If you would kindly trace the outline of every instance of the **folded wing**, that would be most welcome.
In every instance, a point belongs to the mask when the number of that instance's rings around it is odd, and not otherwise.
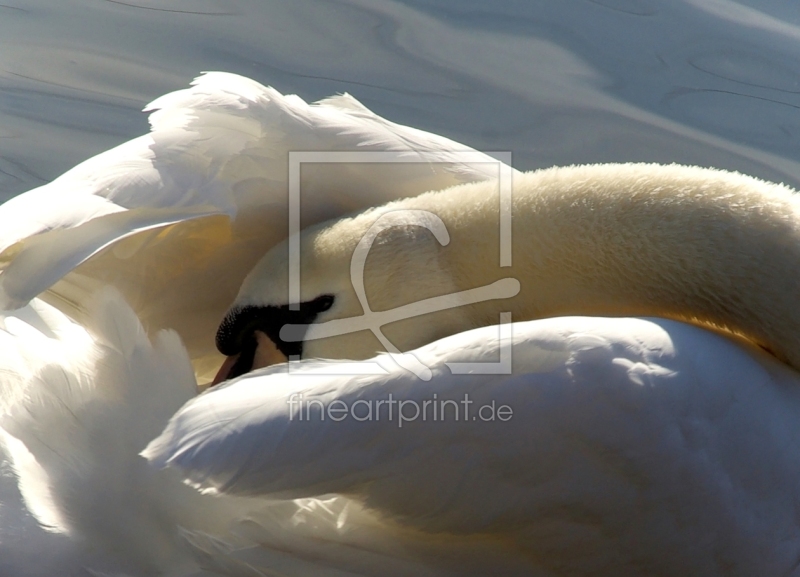
[[[791,565],[787,551],[800,551],[800,537],[791,510],[781,510],[780,502],[794,499],[798,467],[793,456],[800,428],[794,416],[800,407],[795,374],[759,351],[694,327],[663,320],[563,318],[514,325],[513,375],[452,375],[445,364],[454,361],[498,361],[497,327],[456,335],[415,351],[416,356],[434,369],[432,381],[425,382],[384,360],[385,375],[334,375],[337,366],[305,362],[287,374],[277,369],[254,373],[190,401],[143,454],[158,466],[175,468],[193,484],[223,493],[295,498],[335,493],[348,495],[386,519],[429,534],[492,535],[532,556],[551,569],[568,567],[578,574],[608,571],[635,574],[644,567],[656,574],[688,573],[723,574],[725,566],[736,566],[744,574],[770,566],[779,572]],[[787,540],[777,545],[770,526],[778,527]],[[693,544],[714,534],[701,551]],[[390,416],[386,402],[397,401]]]

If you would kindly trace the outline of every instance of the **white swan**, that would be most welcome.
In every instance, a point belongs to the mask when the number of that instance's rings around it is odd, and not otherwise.
[[[422,160],[459,160],[446,152],[463,146],[383,121],[346,98],[310,106],[233,75],[206,75],[192,89],[161,99],[152,135],[100,156],[44,188],[0,207],[0,218],[14,227],[6,238],[0,286],[7,305],[23,303],[38,293],[78,321],[39,300],[5,317],[2,332],[3,430],[29,507],[40,520],[106,553],[95,567],[107,573],[190,575],[449,575],[670,574],[723,575],[792,574],[800,551],[800,534],[792,503],[796,502],[797,373],[746,342],[668,320],[560,318],[515,325],[514,375],[450,376],[447,361],[498,361],[497,327],[449,337],[415,352],[433,373],[426,383],[381,357],[384,374],[344,378],[330,365],[304,360],[285,375],[279,367],[253,372],[189,403],[145,453],[165,470],[156,470],[137,454],[163,429],[173,411],[195,394],[193,371],[202,378],[219,359],[212,350],[214,328],[248,269],[265,249],[286,236],[248,221],[246,207],[276,226],[284,226],[285,153],[293,147],[342,150],[365,144],[374,150],[423,149]],[[392,421],[301,422],[289,419],[290,395],[354,404],[391,393],[406,400],[428,400],[430,394],[508,406],[514,414],[509,421]],[[381,180],[384,166],[332,172],[330,179],[309,180],[312,222],[459,180],[486,180],[489,172],[452,162],[440,172],[430,165],[412,167],[411,177]],[[111,292],[93,300],[96,287],[115,285],[134,310]],[[199,493],[181,483],[181,477],[224,494]],[[367,185],[373,177],[389,185],[376,199]],[[334,185],[347,193],[326,201],[325,188]],[[174,336],[158,332],[173,327],[188,344],[186,352]],[[52,206],[52,210],[32,222],[31,210]],[[61,193],[72,194],[70,203],[55,204]],[[222,276],[222,289],[202,293]]]

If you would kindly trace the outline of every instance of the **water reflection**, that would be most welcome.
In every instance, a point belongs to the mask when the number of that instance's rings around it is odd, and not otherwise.
[[[477,2],[387,1],[281,2],[196,0],[7,0],[0,7],[0,191],[4,198],[51,179],[82,159],[147,130],[141,107],[156,95],[185,86],[200,70],[218,69],[237,72],[313,100],[336,91],[350,91],[375,111],[392,119],[447,135],[481,149],[512,149],[517,167],[526,168],[577,162],[647,160],[715,165],[800,184],[796,114],[800,89],[800,8],[777,0],[741,2],[726,0],[575,0],[568,2]]]

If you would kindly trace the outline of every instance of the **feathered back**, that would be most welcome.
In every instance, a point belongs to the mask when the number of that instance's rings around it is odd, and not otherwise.
[[[90,159],[49,184],[8,201],[0,209],[0,309],[18,308],[43,291],[43,298],[78,321],[85,320],[90,296],[104,285],[114,286],[123,294],[152,336],[165,327],[179,332],[200,374],[218,363],[213,343],[215,328],[235,296],[242,279],[265,251],[288,235],[287,199],[289,154],[294,151],[384,151],[406,153],[419,164],[307,162],[301,167],[302,226],[391,200],[497,175],[498,162],[448,139],[387,121],[371,112],[350,96],[342,95],[309,105],[297,96],[288,96],[234,74],[208,73],[195,80],[190,88],[163,96],[149,105],[151,133]],[[454,153],[468,151],[484,162],[464,163]]]

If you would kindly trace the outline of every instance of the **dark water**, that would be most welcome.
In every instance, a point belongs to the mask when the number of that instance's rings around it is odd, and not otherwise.
[[[311,100],[346,90],[386,118],[448,136],[482,150],[512,150],[515,167],[526,169],[559,164],[617,161],[679,162],[732,169],[798,186],[800,177],[800,4],[781,0],[500,0],[492,2],[472,0],[292,0],[0,0],[0,201],[48,181],[80,161],[148,130],[142,107],[155,97],[186,86],[201,70],[222,70],[239,73]],[[64,564],[65,539],[45,536],[21,510],[10,470],[0,466],[0,575],[85,574],[77,562]]]
[[[83,159],[148,130],[142,107],[155,96],[183,87],[203,69],[238,72],[310,100],[347,90],[383,116],[460,140],[482,150],[512,150],[516,166],[523,169],[579,162],[620,161],[681,162],[734,169],[800,185],[800,9],[796,3],[779,0],[646,0],[404,1],[124,0],[4,0],[0,14],[0,199],[50,180]]]

